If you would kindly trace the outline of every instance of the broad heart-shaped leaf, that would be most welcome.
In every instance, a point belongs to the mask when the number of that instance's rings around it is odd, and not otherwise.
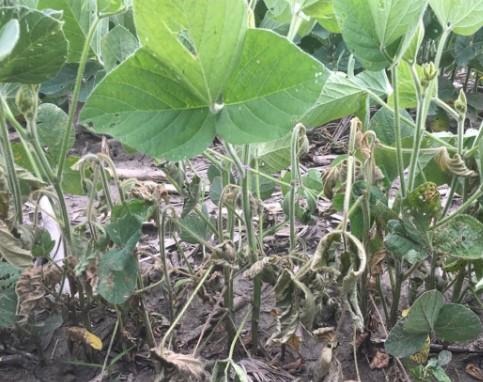
[[[63,12],[64,27],[64,31],[69,44],[68,62],[79,62],[85,40],[90,27],[96,17],[97,9],[97,0],[39,0],[38,9],[55,9]],[[91,50],[90,55],[99,55],[101,47],[101,40],[104,34],[108,33],[109,27],[109,19],[107,18],[100,21],[91,44]]]
[[[379,70],[389,66],[397,55],[405,39],[412,37],[412,33],[422,16],[427,5],[427,0],[392,0],[388,1],[378,0],[334,0],[334,8],[343,37],[348,47],[368,70]]]
[[[422,333],[409,333],[404,330],[404,326],[403,321],[398,321],[395,325],[390,332],[388,337],[385,342],[385,348],[388,353],[395,357],[400,358],[404,358],[416,353],[421,350],[427,338],[427,334]]]
[[[18,20],[12,19],[1,28],[0,33],[0,62],[2,61],[12,52],[18,41],[20,36],[20,26]]]
[[[434,233],[433,242],[434,250],[442,254],[469,261],[479,260],[483,260],[483,224],[472,216],[462,214],[455,217],[446,224],[437,228]]]
[[[429,0],[430,4],[440,23],[445,27],[447,27],[455,33],[461,35],[469,36],[477,32],[483,25],[483,0]]]
[[[0,29],[15,19],[19,22],[20,32],[18,40],[8,55],[0,62],[0,82],[40,83],[50,78],[58,72],[64,64],[67,56],[67,42],[62,30],[62,22],[52,15],[24,7],[6,7],[1,9],[0,16]]]
[[[288,133],[300,116],[316,99],[327,76],[325,68],[284,38],[270,31],[251,29],[246,31],[245,2],[241,0],[218,0],[208,6],[205,1],[179,1],[175,7],[171,1],[148,1],[134,2],[139,35],[144,46],[106,77],[92,93],[80,118],[98,133],[110,134],[125,144],[152,156],[179,159],[198,154],[208,146],[217,134],[229,142],[237,144],[274,140]],[[188,5],[193,5],[194,9],[183,9]]]
[[[408,315],[403,325],[404,331],[409,333],[430,334],[434,329],[436,322],[444,304],[443,295],[438,290],[432,290],[424,293],[415,301],[411,307]]]
[[[451,342],[459,342],[471,340],[477,338],[482,329],[481,323],[479,317],[473,311],[461,304],[445,304],[441,309],[435,325],[435,333],[438,339]]]
[[[368,91],[372,92],[380,96],[383,96],[391,93],[392,89],[384,71],[374,72],[365,71],[352,78],[350,78],[342,72],[332,72],[324,86],[322,92],[313,107],[303,116],[303,123],[309,127],[316,127],[326,123],[358,112],[364,107]]]

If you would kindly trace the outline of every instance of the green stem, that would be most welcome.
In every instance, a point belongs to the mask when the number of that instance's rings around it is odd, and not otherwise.
[[[294,251],[297,245],[296,228],[296,195],[302,184],[299,166],[298,154],[299,150],[298,144],[300,135],[305,133],[305,128],[302,124],[297,124],[294,129],[292,134],[291,143],[291,186],[289,204],[290,249],[290,252]]]
[[[57,160],[58,165],[56,178],[61,182],[63,174],[64,166],[69,146],[69,139],[72,129],[75,129],[74,120],[78,105],[83,78],[90,51],[90,46],[98,25],[101,19],[97,16],[90,27],[86,37],[80,59],[75,83],[69,110],[67,122],[63,137],[59,154]]]
[[[467,266],[463,265],[458,272],[454,286],[453,290],[452,299],[452,303],[456,303],[460,300],[462,288],[463,285],[466,272],[466,267]]]
[[[174,315],[173,298],[173,294],[167,261],[165,246],[165,223],[167,216],[168,210],[172,209],[169,208],[161,211],[158,204],[157,209],[155,216],[156,223],[158,230],[158,238],[160,250],[161,265],[162,264],[165,283],[165,287],[168,295],[169,319],[170,323],[174,322],[173,321]]]
[[[250,263],[253,264],[258,261],[257,243],[252,222],[252,208],[250,200],[250,190],[249,177],[243,163],[248,164],[250,161],[250,149],[249,145],[245,145],[243,149],[243,162],[241,161],[233,147],[228,144],[226,146],[236,165],[240,174],[241,179],[242,197],[242,206],[244,214],[245,226],[247,237]],[[256,353],[258,346],[258,331],[261,302],[261,276],[257,275],[253,281],[253,290],[252,313],[251,332],[254,351]]]
[[[288,41],[293,41],[295,38],[298,32],[303,21],[303,17],[300,14],[301,9],[299,9],[301,6],[298,0],[294,0],[292,3],[292,16],[287,37]]]
[[[16,220],[18,224],[22,224],[23,218],[22,199],[20,186],[15,167],[14,157],[8,133],[8,129],[3,106],[0,106],[0,141],[6,169],[9,188],[13,196],[15,208]]]
[[[165,344],[167,340],[184,315],[186,311],[191,304],[206,280],[211,273],[214,266],[210,265],[201,279],[193,291],[186,303],[176,317],[164,335],[158,348],[162,353],[165,348]]]
[[[400,184],[401,194],[404,199],[406,196],[406,188],[404,176],[404,160],[402,150],[401,120],[399,103],[400,101],[399,96],[398,73],[398,65],[396,64],[391,70],[392,84],[394,91],[393,95],[394,103],[395,125],[394,124],[396,142],[397,162],[396,162],[400,180]]]

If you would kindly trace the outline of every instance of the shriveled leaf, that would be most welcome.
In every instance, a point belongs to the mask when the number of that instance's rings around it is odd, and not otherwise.
[[[483,224],[472,216],[462,214],[456,216],[447,223],[437,228],[434,233],[433,244],[436,251],[447,256],[450,256],[469,261],[483,259]]]
[[[197,358],[191,355],[176,353],[166,349],[159,349],[159,348],[155,350],[155,355],[165,362],[174,367],[177,371],[180,376],[186,378],[186,380],[200,380],[205,374],[203,363]]]
[[[67,43],[62,30],[62,22],[52,15],[24,7],[5,7],[0,14],[0,28],[7,27],[14,32],[15,27],[11,20],[17,20],[20,31],[18,39],[14,47],[7,49],[11,51],[2,61],[0,67],[0,82],[40,83],[54,76],[64,64],[67,56]],[[10,37],[15,38],[15,32]]]
[[[248,29],[246,3],[238,0],[186,0],[177,2],[175,7],[169,0],[139,0],[134,2],[134,13],[143,47],[104,79],[91,95],[81,116],[83,121],[100,133],[112,135],[123,143],[149,155],[174,159],[190,157],[203,151],[217,134],[230,143],[241,144],[274,140],[286,134],[305,110],[316,99],[327,76],[325,68],[285,39],[269,31]]]
[[[408,33],[415,31],[427,5],[427,0],[395,0],[391,1],[369,0],[334,0],[334,8],[344,40],[349,48],[368,70],[380,70],[389,66],[399,53],[400,49],[404,44]]]
[[[467,36],[471,35],[478,31],[483,25],[483,0],[430,0],[430,5],[437,17],[441,25],[448,28],[457,34]]]
[[[12,19],[5,24],[0,30],[0,62],[7,58],[12,52],[16,45],[19,39],[20,35],[20,27],[19,23],[17,19]]]
[[[395,357],[404,358],[416,353],[421,350],[425,343],[428,334],[416,333],[409,333],[404,330],[404,326],[403,321],[398,321],[394,327],[392,328],[386,341],[385,342],[385,348],[387,352]]]
[[[30,250],[23,248],[21,241],[13,236],[11,232],[3,222],[0,222],[0,257],[15,267],[24,268],[28,267],[32,265],[33,258]]]
[[[424,292],[415,302],[414,302],[404,323],[404,331],[409,333],[422,334],[426,334],[430,333],[434,330],[436,322],[439,318],[440,312],[444,304],[443,296],[440,291],[435,290]]]
[[[443,341],[454,342],[461,342],[476,339],[481,332],[482,327],[479,317],[473,311],[461,304],[445,304],[440,311],[434,328],[436,336]]]

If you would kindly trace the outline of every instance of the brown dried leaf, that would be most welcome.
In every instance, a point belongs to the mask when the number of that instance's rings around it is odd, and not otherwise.
[[[176,353],[166,349],[161,349],[157,348],[159,349],[155,349],[154,354],[162,360],[162,361],[175,368],[176,372],[181,376],[187,379],[190,378],[194,378],[194,380],[202,380],[206,375],[202,361],[196,358],[191,355]]]
[[[54,290],[55,286],[60,283],[62,276],[62,270],[53,264],[48,264],[41,267],[34,267],[26,269],[22,274],[17,282],[16,291],[18,297],[19,315],[23,317],[20,321],[27,320],[30,315],[35,312],[39,312],[48,309],[50,305],[50,301],[47,297],[50,292]]]
[[[373,369],[380,369],[387,368],[389,364],[390,356],[386,353],[379,351],[377,351],[370,364],[370,368]]]
[[[483,370],[480,368],[474,363],[468,363],[465,368],[465,372],[469,375],[475,379],[479,381],[483,381]]]

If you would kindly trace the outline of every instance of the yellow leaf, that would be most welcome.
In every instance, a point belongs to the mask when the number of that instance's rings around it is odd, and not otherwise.
[[[429,356],[430,348],[430,337],[428,336],[425,343],[420,351],[410,356],[410,359],[419,364],[425,364]]]
[[[83,342],[91,347],[96,350],[102,350],[103,346],[102,340],[96,335],[92,333],[86,329],[81,327],[71,327],[67,329],[72,339]]]

